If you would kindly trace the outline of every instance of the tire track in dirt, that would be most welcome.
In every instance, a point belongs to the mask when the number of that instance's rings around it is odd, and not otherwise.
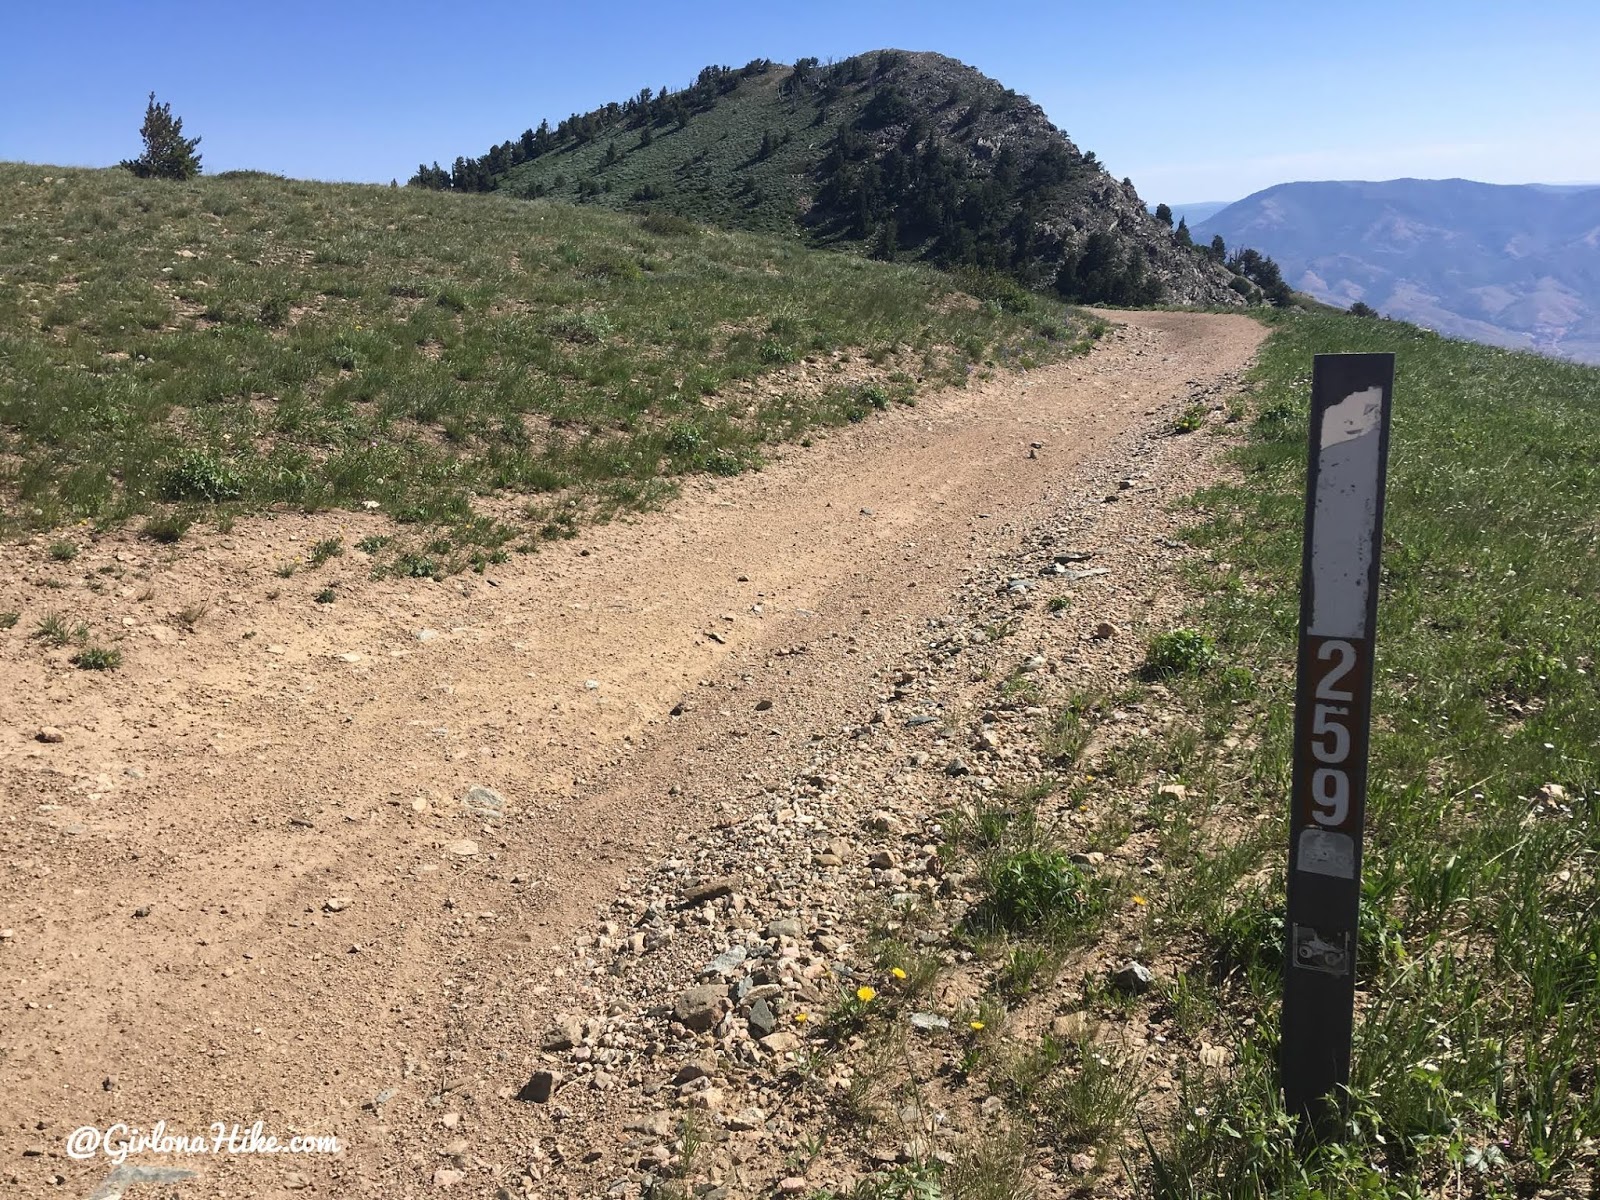
[[[405,1151],[390,1130],[425,1118],[430,1094],[502,1087],[451,967],[501,962],[528,978],[534,1026],[540,973],[562,970],[564,943],[636,864],[796,770],[813,738],[873,705],[882,679],[975,564],[1010,551],[1020,529],[1076,485],[1073,470],[1130,428],[1247,361],[1264,331],[1244,317],[1130,313],[1089,357],[931,397],[735,481],[695,485],[666,512],[596,530],[490,575],[435,583],[365,582],[352,554],[338,605],[312,605],[307,585],[276,580],[270,567],[325,536],[355,541],[376,524],[359,514],[279,515],[199,538],[168,563],[129,537],[104,538],[67,569],[40,561],[0,585],[0,609],[20,608],[24,620],[0,648],[8,688],[0,696],[0,826],[6,869],[0,881],[0,1098],[0,1176],[32,1195],[59,1174],[85,1194],[110,1166],[65,1159],[61,1141],[74,1126],[121,1121],[191,1131],[261,1119],[270,1133],[336,1133],[350,1148],[341,1159],[204,1158],[182,1195],[256,1194],[311,1178],[342,1194],[373,1190]],[[128,631],[125,668],[104,679],[64,670],[21,636],[63,594],[26,585],[118,561],[150,580],[71,599],[75,618]],[[504,817],[474,815],[460,800],[475,782],[505,796]],[[164,615],[203,600],[212,607],[192,635]],[[382,1126],[360,1105],[393,1088]],[[59,746],[30,740],[44,724],[64,730]]]

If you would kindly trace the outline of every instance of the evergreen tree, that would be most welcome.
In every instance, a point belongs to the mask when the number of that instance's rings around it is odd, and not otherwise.
[[[182,135],[182,119],[172,117],[169,103],[157,104],[153,90],[149,95],[145,118],[140,132],[144,143],[144,153],[137,159],[123,160],[120,165],[140,177],[187,180],[201,172],[201,157],[194,152],[201,138],[186,139]]]
[[[1165,203],[1159,203],[1156,208],[1154,215],[1156,219],[1170,228],[1173,226],[1173,212],[1169,205]]]
[[[1211,256],[1221,263],[1226,257],[1226,249],[1223,237],[1219,233],[1213,237],[1210,246],[1210,250]]]
[[[884,261],[894,261],[898,252],[898,230],[896,220],[891,216],[879,226],[872,251],[874,257]]]
[[[420,164],[417,171],[408,181],[407,186],[424,188],[432,190],[448,190],[451,185],[450,173],[443,169],[436,161],[430,166]]]
[[[1186,223],[1186,218],[1180,217],[1175,233],[1175,239],[1178,245],[1186,247],[1193,247],[1192,236]]]
[[[1350,315],[1360,317],[1374,318],[1379,315],[1377,311],[1362,301],[1356,301],[1348,310]]]
[[[653,139],[652,127],[648,121],[642,127],[638,144],[641,147],[647,147],[652,143]]]

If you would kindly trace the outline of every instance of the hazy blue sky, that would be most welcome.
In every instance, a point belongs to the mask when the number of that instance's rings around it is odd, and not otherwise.
[[[101,166],[136,153],[145,96],[153,88],[203,141],[206,170],[252,167],[312,178],[403,181],[420,161],[476,154],[532,125],[663,84],[682,86],[707,62],[741,65],[752,58],[840,57],[885,46],[940,51],[963,59],[1037,101],[1083,149],[1093,149],[1117,176],[1130,175],[1148,201],[1232,199],[1273,183],[1299,179],[1461,176],[1494,182],[1600,181],[1600,0],[1388,0],[1030,3],[759,3],[563,3],[288,0],[237,2],[9,0],[0,12],[7,64],[0,72],[0,159]]]

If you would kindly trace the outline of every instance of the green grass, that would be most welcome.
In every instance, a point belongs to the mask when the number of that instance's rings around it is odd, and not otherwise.
[[[1211,637],[1192,629],[1178,629],[1155,635],[1148,646],[1143,671],[1148,678],[1164,678],[1174,675],[1198,673],[1211,664],[1216,659],[1216,645]]]
[[[143,514],[150,537],[177,542],[193,521],[270,508],[358,508],[370,501],[397,521],[452,527],[458,547],[440,569],[468,566],[468,546],[496,548],[513,533],[474,512],[475,500],[496,493],[524,493],[588,519],[662,503],[679,475],[705,471],[727,475],[756,467],[773,446],[819,425],[848,423],[917,389],[964,379],[971,364],[1039,361],[1088,342],[1039,334],[1078,328],[1065,308],[1041,298],[1027,315],[961,300],[955,280],[928,270],[806,250],[791,240],[705,230],[550,202],[238,176],[173,184],[108,172],[0,163],[0,536],[91,520],[104,528]],[[808,359],[813,382],[766,380]]]
[[[92,645],[87,645],[72,656],[72,663],[81,670],[101,671],[114,669],[120,666],[123,658],[121,651]]]
[[[1187,1081],[1181,1122],[1153,1130],[1140,1175],[1147,1193],[1162,1197],[1573,1195],[1593,1186],[1600,1121],[1600,764],[1600,701],[1593,671],[1600,630],[1600,371],[1438,338],[1402,324],[1322,316],[1280,318],[1254,375],[1258,417],[1240,459],[1243,479],[1196,498],[1207,517],[1190,538],[1232,569],[1228,580],[1197,569],[1205,600],[1190,619],[1216,646],[1219,670],[1171,675],[1166,682],[1204,736],[1184,750],[1195,789],[1156,812],[1167,874],[1156,907],[1169,947],[1204,947],[1183,987],[1183,1009],[1202,1025],[1210,1012],[1227,1014],[1209,1037],[1232,1040],[1237,1066],[1230,1075],[1196,1074]],[[1330,351],[1395,352],[1397,380],[1378,644],[1355,1061],[1344,1139],[1300,1153],[1274,1078],[1287,784],[1310,357]],[[1228,730],[1251,736],[1233,753],[1215,745]],[[1158,760],[1180,752],[1172,738],[1152,752]]]

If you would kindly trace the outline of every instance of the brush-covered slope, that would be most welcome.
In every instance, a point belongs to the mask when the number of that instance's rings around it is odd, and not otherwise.
[[[1386,314],[1410,320],[1451,335],[1516,348],[1539,350],[1600,363],[1600,189],[1492,185],[1464,180],[1401,179],[1382,182],[1302,182],[1274,186],[1231,205],[1196,229],[1196,240],[1221,234],[1229,244],[1249,244],[1275,257],[1291,286],[1345,306],[1359,300]]]
[[[1006,271],[1034,289],[1054,289],[1070,300],[1121,303],[1240,304],[1227,269],[1177,240],[1173,230],[1150,215],[1130,183],[1117,181],[1051,123],[1038,106],[955,59],[932,53],[879,51],[824,66],[807,59],[788,67],[761,59],[741,69],[709,68],[686,90],[641,95],[528,133],[476,159],[458,159],[453,172],[420,171],[416,182],[499,189],[524,197],[547,196],[610,207],[665,211],[727,227],[802,235],[813,243],[850,245],[886,259],[918,258],[946,267],[973,266]]]
[[[809,250],[792,240],[710,230],[665,215],[646,217],[501,197],[226,176],[173,184],[127,174],[0,163],[0,534],[150,513],[161,536],[179,536],[185,520],[273,506],[376,508],[404,521],[458,528],[408,570],[450,563],[516,536],[517,505],[479,505],[480,497],[537,496],[536,525],[560,533],[576,516],[653,504],[686,472],[735,473],[757,463],[770,445],[817,425],[858,419],[927,385],[965,379],[971,366],[1033,363],[1072,349],[1076,323],[1060,304],[1018,291],[976,299],[945,273]]]

